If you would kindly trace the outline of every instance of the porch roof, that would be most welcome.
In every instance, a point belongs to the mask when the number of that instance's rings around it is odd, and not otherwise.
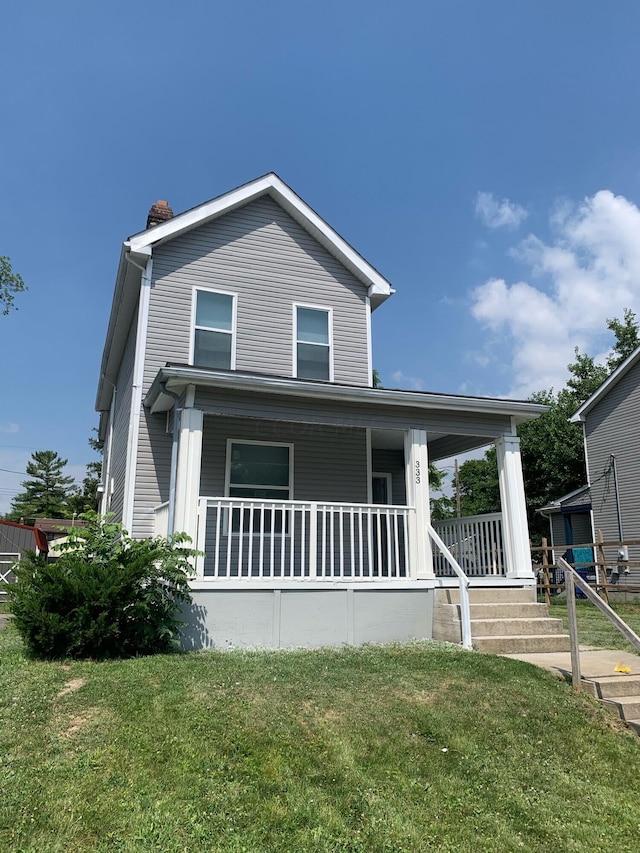
[[[302,398],[319,402],[357,403],[374,409],[382,406],[436,412],[448,412],[507,417],[516,425],[537,417],[548,410],[547,406],[532,402],[483,397],[441,394],[430,392],[385,389],[296,379],[274,375],[225,370],[217,370],[170,363],[159,370],[144,400],[144,404],[153,413],[171,410],[175,401],[166,389],[181,395],[190,384],[202,388]]]

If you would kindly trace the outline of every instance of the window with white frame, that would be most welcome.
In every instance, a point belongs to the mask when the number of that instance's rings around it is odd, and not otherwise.
[[[273,443],[237,441],[229,439],[228,444],[228,457],[227,492],[229,497],[286,500],[291,499],[292,451],[291,445],[282,445]]]
[[[295,311],[296,340],[295,345],[295,373],[298,378],[332,381],[331,326],[331,309],[297,305]]]
[[[292,462],[293,446],[262,442],[237,441],[229,439],[227,443],[227,478],[226,493],[230,498],[260,499],[277,501],[292,499]],[[289,512],[281,508],[258,507],[253,512],[253,533],[260,531],[267,534],[289,533]],[[235,507],[231,512],[232,520],[231,528],[233,533],[248,533],[250,529],[250,514]]]
[[[235,295],[209,290],[195,290],[195,316],[192,364],[198,366],[227,369],[234,368]]]

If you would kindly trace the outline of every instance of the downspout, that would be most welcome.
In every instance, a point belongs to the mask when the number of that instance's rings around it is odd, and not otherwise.
[[[613,473],[614,487],[619,537],[619,541],[623,544],[624,540],[622,521],[622,516],[620,502],[619,487],[617,471],[616,458],[614,454],[610,454],[610,467]],[[619,562],[626,563],[629,558],[627,545],[621,544],[618,549],[618,563],[616,566],[619,575]],[[629,572],[628,566],[624,568],[625,575]]]
[[[173,428],[169,491],[167,536],[173,535],[175,524],[175,506],[178,452],[179,426],[179,422],[181,409],[179,407],[180,398],[178,394],[170,390],[166,386],[167,379],[159,383],[163,393],[173,398],[174,402],[174,409]]]

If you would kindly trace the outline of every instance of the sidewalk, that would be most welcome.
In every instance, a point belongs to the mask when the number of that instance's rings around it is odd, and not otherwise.
[[[581,675],[583,679],[594,680],[605,677],[614,676],[624,679],[632,675],[640,675],[640,656],[632,653],[619,650],[596,649],[586,646],[580,646],[580,663]],[[562,677],[571,677],[571,657],[570,652],[551,652],[543,653],[507,654],[502,656],[525,661],[553,672]],[[630,667],[630,673],[615,673],[615,667],[619,664]]]

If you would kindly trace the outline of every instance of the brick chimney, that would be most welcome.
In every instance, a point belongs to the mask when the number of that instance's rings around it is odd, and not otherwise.
[[[154,204],[152,205],[149,211],[147,221],[147,229],[170,219],[174,216],[173,212],[167,201],[163,200],[159,200]]]

